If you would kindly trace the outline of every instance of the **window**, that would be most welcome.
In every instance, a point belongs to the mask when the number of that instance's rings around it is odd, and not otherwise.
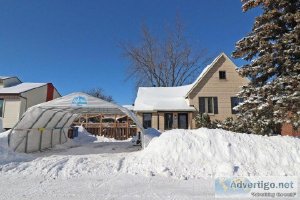
[[[207,98],[205,98],[205,102],[206,100],[205,105],[206,103],[205,109],[205,113],[214,113],[213,100],[213,98],[211,97]]]
[[[226,79],[226,71],[219,71],[219,79]]]
[[[188,129],[188,113],[178,113],[178,128],[181,129]]]
[[[4,100],[2,99],[0,99],[0,117],[3,117],[4,111]]]
[[[151,128],[152,124],[152,114],[150,113],[143,113],[143,126],[145,129],[150,128]]]
[[[173,125],[173,113],[165,113],[165,117],[164,115],[165,121],[165,128],[163,129],[167,130],[172,129]]]
[[[233,97],[231,97],[231,104],[232,114],[235,114],[239,112],[233,109],[233,108],[243,102],[243,98]]]
[[[214,114],[218,114],[218,101],[217,97],[199,97],[199,112],[202,113]]]

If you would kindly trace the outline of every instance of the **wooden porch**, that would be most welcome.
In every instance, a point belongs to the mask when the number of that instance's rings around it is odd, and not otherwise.
[[[134,136],[137,134],[137,130],[136,126],[133,121],[127,116],[113,115],[91,114],[85,114],[87,115],[81,117],[78,119],[74,121],[73,125],[80,125],[84,127],[88,132],[94,135],[105,136],[103,137],[113,138],[119,140],[125,140]]]

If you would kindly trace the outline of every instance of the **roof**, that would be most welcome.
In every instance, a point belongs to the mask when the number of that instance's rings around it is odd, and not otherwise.
[[[48,84],[46,83],[20,83],[20,84],[13,86],[4,88],[0,88],[0,94],[19,94],[33,89],[36,88],[46,85]]]
[[[207,72],[211,70],[216,63],[217,63],[219,59],[223,56],[227,59],[231,61],[226,54],[222,52],[222,53],[213,60],[212,63],[206,66],[201,73],[197,78],[192,85],[193,85],[187,92],[185,96],[185,97],[189,97],[188,96],[192,91],[199,83],[207,73]]]
[[[190,106],[188,102],[187,97],[190,93],[199,83],[207,73],[218,61],[222,56],[230,60],[225,53],[222,53],[212,61],[212,63],[206,66],[201,73],[193,83],[189,85],[174,87],[140,87],[138,90],[137,97],[135,101],[134,111],[195,111],[195,108]]]
[[[6,76],[0,76],[0,79],[3,80],[11,78],[12,78],[14,77]]]
[[[194,107],[189,106],[188,102],[185,98],[186,92],[193,86],[191,85],[184,85],[186,86],[170,87],[140,87],[138,90],[137,97],[135,101],[134,111],[195,111]]]

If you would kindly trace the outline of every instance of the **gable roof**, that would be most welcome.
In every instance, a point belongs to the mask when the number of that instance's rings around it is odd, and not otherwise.
[[[189,105],[187,98],[188,96],[206,75],[215,65],[219,60],[219,59],[223,57],[231,62],[235,65],[225,53],[222,53],[214,59],[211,64],[206,66],[201,73],[193,83],[189,85],[174,87],[139,87],[137,95],[134,106],[134,111],[195,111],[195,108]]]
[[[0,88],[0,94],[18,94],[34,89],[48,84],[46,83],[21,83],[19,84],[14,86],[2,88]]]
[[[192,83],[193,86],[189,89],[185,96],[185,97],[189,97],[188,96],[200,82],[205,76],[215,65],[219,60],[220,58],[225,57],[225,59],[230,61],[235,67],[235,65],[227,55],[223,52],[213,60],[212,63],[206,66],[198,77],[194,82],[195,83]]]
[[[188,102],[185,98],[186,91],[187,91],[193,86],[191,85],[184,85],[186,86],[170,87],[140,87],[138,90],[137,97],[134,104],[134,111],[195,111],[194,107],[189,106]]]

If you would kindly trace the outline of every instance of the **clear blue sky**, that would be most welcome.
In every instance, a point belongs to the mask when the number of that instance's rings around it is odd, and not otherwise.
[[[52,82],[63,95],[76,91],[86,90],[100,86],[120,104],[131,104],[136,96],[133,81],[125,82],[125,71],[128,64],[127,60],[122,57],[122,52],[118,45],[119,41],[137,41],[140,35],[140,25],[145,22],[154,33],[159,34],[166,24],[172,24],[178,12],[185,25],[188,39],[195,44],[208,49],[211,54],[217,54],[223,51],[229,55],[234,49],[234,44],[251,30],[254,19],[258,14],[258,10],[246,13],[242,13],[240,0],[211,0],[207,1],[193,0],[90,0],[28,0],[24,1],[18,0],[0,0],[0,75],[15,75],[25,82]],[[242,62],[238,60],[233,60],[239,66]]]

